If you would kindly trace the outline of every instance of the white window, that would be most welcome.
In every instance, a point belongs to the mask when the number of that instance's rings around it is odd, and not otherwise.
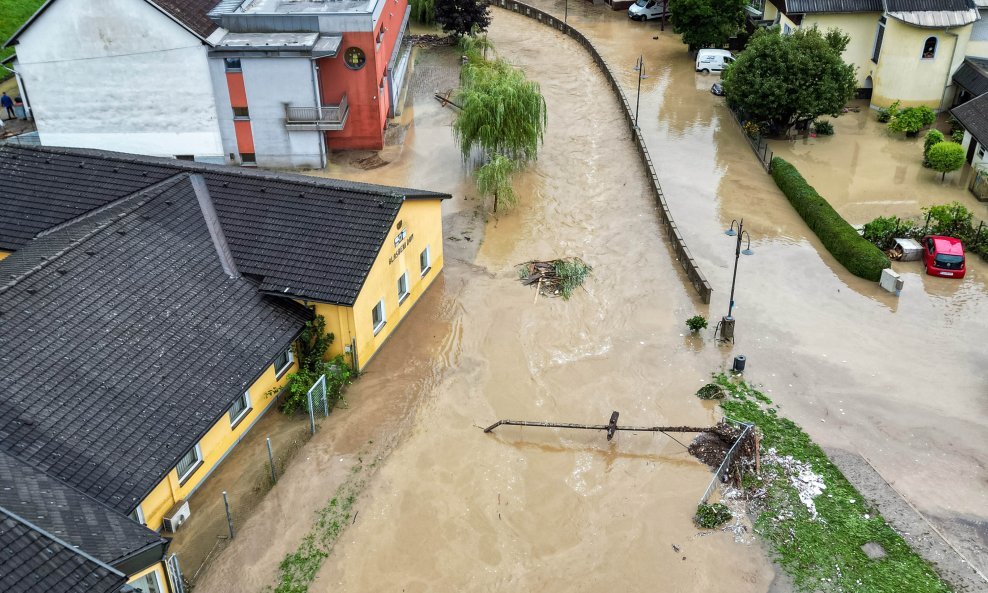
[[[132,520],[142,525],[146,524],[146,520],[141,507],[139,504],[129,516]]]
[[[430,247],[428,246],[420,253],[420,262],[421,276],[425,276],[431,269],[431,260]]]
[[[231,406],[228,413],[230,418],[231,426],[235,426],[251,409],[249,392],[244,392]]]
[[[373,330],[375,335],[383,328],[386,323],[384,305],[384,300],[382,299],[373,307],[372,314]]]
[[[276,378],[280,378],[288,369],[292,364],[294,360],[293,352],[291,347],[289,347],[276,358],[274,363]]]
[[[406,270],[401,276],[398,280],[397,285],[398,298],[399,304],[403,303],[405,299],[409,296],[408,278],[408,274]]]
[[[927,38],[924,44],[923,51],[921,59],[934,59],[936,55],[938,40],[936,36],[932,36]]]
[[[202,463],[202,453],[198,443],[181,458],[176,466],[176,470],[179,477],[179,482],[185,481]]]
[[[128,584],[135,589],[135,591],[142,593],[163,593],[163,589],[160,582],[157,571],[155,570]]]
[[[782,30],[783,35],[790,35],[792,32],[792,28],[787,24],[783,24],[783,32]]]

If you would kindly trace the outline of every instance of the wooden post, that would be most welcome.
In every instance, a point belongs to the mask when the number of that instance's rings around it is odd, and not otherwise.
[[[754,434],[755,458],[755,466],[756,474],[760,474],[760,435],[756,430]]]

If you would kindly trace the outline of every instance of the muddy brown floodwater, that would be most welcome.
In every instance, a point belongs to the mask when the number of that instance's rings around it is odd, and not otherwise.
[[[419,52],[410,103],[393,134],[405,140],[377,155],[336,155],[328,175],[452,192],[455,198],[445,204],[447,262],[443,275],[350,391],[351,408],[331,417],[201,581],[201,591],[255,591],[273,582],[278,561],[296,545],[357,456],[390,453],[370,480],[357,516],[317,575],[310,591],[557,591],[638,590],[762,592],[770,588],[775,572],[758,545],[737,544],[728,532],[699,535],[689,519],[711,473],[678,444],[661,435],[620,434],[608,443],[598,434],[510,427],[485,435],[479,428],[501,418],[601,423],[616,409],[622,422],[640,424],[713,424],[718,410],[693,393],[738,353],[749,356],[747,374],[824,445],[864,455],[972,559],[983,564],[986,472],[981,456],[988,446],[982,337],[988,329],[983,264],[974,261],[968,279],[955,283],[926,279],[913,264],[896,264],[907,284],[899,300],[848,274],[827,254],[760,168],[720,101],[706,90],[714,78],[697,76],[678,37],[588,3],[569,2],[569,20],[598,43],[634,98],[634,60],[643,52],[648,76],[642,83],[641,124],[676,222],[715,290],[711,306],[699,304],[668,248],[617,102],[585,52],[571,40],[527,18],[496,9],[490,35],[500,53],[541,84],[549,109],[548,131],[539,158],[516,182],[520,206],[485,223],[449,130],[451,115],[430,97],[456,84],[456,54],[445,53],[445,66],[433,63],[443,51]],[[542,298],[518,283],[514,266],[525,260],[578,255],[595,267],[593,277],[569,302]],[[756,255],[740,262],[737,296],[738,344],[719,347],[710,337],[687,337],[684,320],[698,312],[715,319],[726,312],[734,249],[723,229],[743,215]],[[538,4],[561,16],[564,1]]]

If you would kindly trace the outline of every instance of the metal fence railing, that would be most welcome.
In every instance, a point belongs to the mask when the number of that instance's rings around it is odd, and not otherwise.
[[[536,20],[567,35],[584,47],[601,70],[621,104],[643,165],[647,172],[651,188],[659,208],[659,214],[676,257],[683,269],[688,280],[697,292],[704,303],[710,303],[712,289],[686,244],[672,216],[657,176],[653,162],[639,128],[635,124],[635,113],[623,90],[608,63],[588,38],[581,32],[556,17],[524,3],[513,0],[494,0],[492,4]]]
[[[759,133],[749,133],[739,115],[734,109],[729,108],[732,118],[742,132],[750,147],[751,147],[763,168],[769,173],[771,172],[771,163],[774,153],[769,149],[767,140]]]
[[[755,427],[755,425],[738,421],[725,417],[723,421],[742,428],[742,432],[726,454],[722,462],[718,468],[714,473],[706,489],[700,499],[698,504],[704,504],[718,486],[726,481],[727,475],[734,463],[735,458],[739,453],[742,445],[750,433]]]

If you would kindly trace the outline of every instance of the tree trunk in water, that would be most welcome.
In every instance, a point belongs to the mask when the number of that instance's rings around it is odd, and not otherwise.
[[[494,198],[493,214],[497,212],[498,200],[498,195],[495,191]]]

